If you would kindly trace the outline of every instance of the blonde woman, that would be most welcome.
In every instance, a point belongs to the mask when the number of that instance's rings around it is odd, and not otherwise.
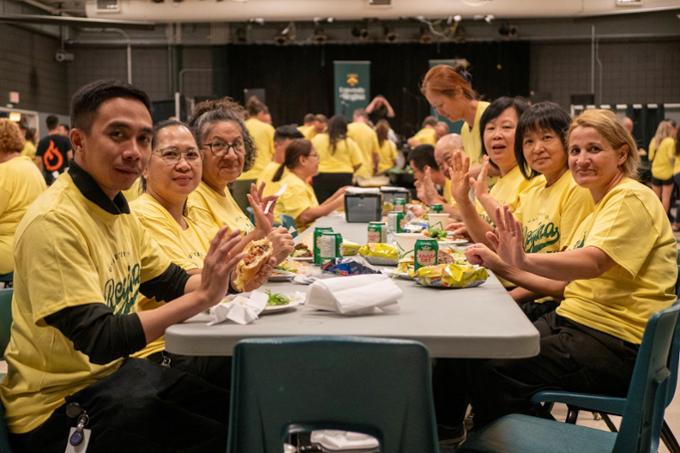
[[[676,158],[675,153],[675,141],[674,143],[675,128],[672,122],[668,120],[664,120],[658,126],[655,135],[652,139],[649,146],[649,159],[651,162],[652,184],[652,188],[657,195],[661,199],[665,212],[669,212],[670,205],[673,188],[673,182],[674,166]]]

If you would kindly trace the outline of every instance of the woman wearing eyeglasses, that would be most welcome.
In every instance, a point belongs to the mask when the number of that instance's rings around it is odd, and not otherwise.
[[[227,99],[215,101],[207,101],[197,104],[189,123],[202,155],[203,172],[201,182],[189,198],[189,217],[199,219],[218,228],[226,225],[232,229],[237,229],[246,233],[242,243],[267,237],[272,241],[277,262],[283,261],[293,250],[292,238],[285,228],[272,229],[273,212],[269,211],[268,216],[256,216],[254,226],[236,203],[229,190],[228,185],[234,182],[244,170],[248,170],[252,166],[254,157],[254,145],[243,120],[244,114],[242,107]],[[261,197],[262,186],[257,190],[251,189],[248,200],[256,214],[259,210],[255,209],[256,204],[263,210],[269,201],[275,201],[275,197]]]

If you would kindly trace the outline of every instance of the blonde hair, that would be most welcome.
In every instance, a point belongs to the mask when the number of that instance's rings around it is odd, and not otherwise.
[[[18,125],[14,122],[8,119],[0,119],[0,152],[10,153],[15,152],[20,152],[24,149],[25,139]]]
[[[624,146],[627,148],[626,160],[621,167],[621,170],[626,177],[637,178],[637,170],[639,162],[639,158],[635,141],[632,136],[612,111],[600,109],[588,109],[572,120],[567,136],[569,138],[573,130],[578,127],[589,127],[593,128],[616,150]]]
[[[654,136],[652,140],[653,146],[658,147],[663,140],[673,136],[673,124],[667,120],[663,120],[658,125]]]
[[[421,84],[421,93],[425,96],[428,92],[431,93],[441,95],[451,98],[455,96],[459,89],[468,100],[476,99],[477,95],[472,88],[470,81],[470,75],[468,71],[469,63],[465,60],[461,60],[454,66],[441,64],[433,67],[427,72]]]

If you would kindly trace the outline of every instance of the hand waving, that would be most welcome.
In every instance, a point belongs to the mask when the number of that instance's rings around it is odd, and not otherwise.
[[[469,157],[461,151],[456,151],[451,158],[451,167],[449,170],[449,174],[451,181],[451,193],[457,203],[461,204],[469,200],[470,182],[469,165]]]

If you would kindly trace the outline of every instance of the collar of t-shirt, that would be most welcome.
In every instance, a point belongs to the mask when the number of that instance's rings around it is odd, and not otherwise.
[[[120,214],[130,214],[129,206],[125,198],[122,193],[118,193],[114,199],[112,200],[107,196],[97,183],[92,176],[79,166],[75,161],[70,161],[69,173],[75,185],[83,195],[86,198],[107,212],[115,215]]]

